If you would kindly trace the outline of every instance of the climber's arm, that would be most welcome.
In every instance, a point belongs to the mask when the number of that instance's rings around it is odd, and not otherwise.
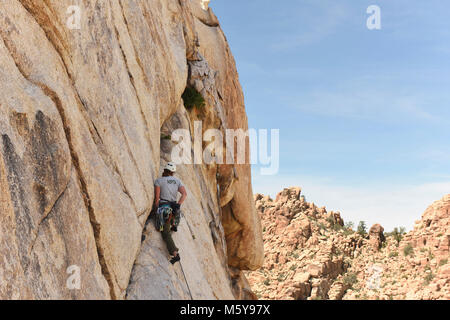
[[[184,186],[180,186],[178,190],[181,194],[182,195],[179,201],[178,200],[178,204],[180,204],[180,205],[184,202],[187,197],[187,193],[185,188]]]
[[[159,206],[160,197],[160,193],[161,189],[160,186],[155,186],[155,207],[158,208]]]

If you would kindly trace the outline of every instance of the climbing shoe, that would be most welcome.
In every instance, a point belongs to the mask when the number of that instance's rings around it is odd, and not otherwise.
[[[170,260],[171,264],[175,264],[176,262],[180,261],[180,257],[178,253],[177,255]]]
[[[171,229],[172,230],[170,231],[177,232],[177,227],[176,226],[172,226]]]

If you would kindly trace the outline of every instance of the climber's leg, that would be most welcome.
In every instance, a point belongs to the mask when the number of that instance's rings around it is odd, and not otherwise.
[[[175,210],[174,211],[172,225],[172,229],[170,229],[174,232],[176,232],[178,231],[177,229],[181,219],[181,210],[179,209]]]
[[[171,235],[171,225],[170,221],[167,221],[164,226],[162,233],[163,240],[165,241],[167,247],[170,254],[174,256],[177,255],[177,254],[179,250],[176,246]]]

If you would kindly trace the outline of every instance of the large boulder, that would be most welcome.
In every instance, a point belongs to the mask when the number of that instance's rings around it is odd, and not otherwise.
[[[369,233],[369,241],[373,249],[377,251],[382,247],[382,244],[385,240],[384,232],[384,228],[379,224],[375,224],[370,228]]]

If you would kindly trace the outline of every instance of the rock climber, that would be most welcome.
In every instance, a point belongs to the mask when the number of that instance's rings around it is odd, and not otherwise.
[[[170,262],[173,264],[180,260],[179,250],[174,243],[171,232],[177,232],[177,228],[181,217],[181,206],[187,197],[187,192],[181,180],[174,176],[176,169],[176,165],[170,161],[165,167],[161,178],[157,179],[155,182],[155,208],[157,208],[157,225],[167,246],[171,258]],[[182,194],[178,201],[178,193]]]

